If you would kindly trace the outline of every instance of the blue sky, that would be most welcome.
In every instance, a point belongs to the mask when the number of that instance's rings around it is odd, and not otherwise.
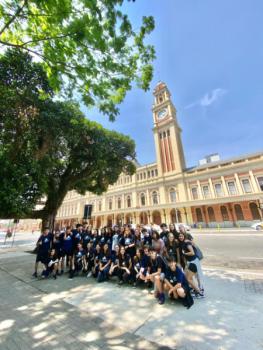
[[[153,123],[151,108],[153,100],[152,90],[160,79],[168,85],[176,108],[179,123],[183,130],[182,137],[186,160],[188,166],[194,165],[205,155],[218,152],[222,159],[263,150],[263,24],[262,18],[263,8],[262,0],[148,0],[138,0],[134,3],[129,1],[124,7],[137,28],[143,15],[154,15],[156,28],[147,40],[155,46],[157,58],[154,63],[155,72],[150,91],[145,92],[136,88],[129,92],[120,109],[120,115],[113,124],[95,111],[84,111],[88,117],[101,123],[106,127],[128,134],[135,140],[137,157],[141,165],[155,161],[155,151],[152,131]]]

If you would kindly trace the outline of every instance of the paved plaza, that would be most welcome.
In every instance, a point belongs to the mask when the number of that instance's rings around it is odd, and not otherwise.
[[[256,350],[263,349],[263,271],[260,267],[261,261],[252,269],[245,269],[240,266],[238,270],[217,266],[208,266],[207,262],[211,257],[204,260],[205,272],[205,282],[207,297],[202,300],[196,300],[194,306],[188,311],[181,305],[168,303],[160,307],[148,291],[140,288],[120,287],[114,282],[98,284],[91,278],[77,277],[69,281],[66,275],[55,280],[33,280],[31,276],[35,255],[25,252],[26,248],[23,245],[0,250],[1,293],[0,316],[0,350],[39,349],[111,349],[115,350],[130,349],[169,349],[198,350],[215,349],[228,350],[245,349]],[[262,245],[263,236],[257,236]],[[259,245],[258,241],[254,250],[257,251]],[[204,239],[198,236],[196,240]]]

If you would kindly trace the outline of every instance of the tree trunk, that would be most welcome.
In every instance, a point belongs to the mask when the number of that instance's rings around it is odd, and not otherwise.
[[[45,228],[49,228],[51,232],[52,230],[53,232],[55,220],[56,214],[56,212],[51,213],[45,212],[44,211],[42,218],[42,232]]]

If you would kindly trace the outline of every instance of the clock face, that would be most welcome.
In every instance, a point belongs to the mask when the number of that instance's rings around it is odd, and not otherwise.
[[[167,114],[168,112],[167,108],[165,108],[161,109],[158,113],[157,116],[159,120],[163,119]]]

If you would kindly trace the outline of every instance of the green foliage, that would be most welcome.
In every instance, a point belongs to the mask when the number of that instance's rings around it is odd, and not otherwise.
[[[145,43],[145,39],[155,27],[153,17],[143,17],[141,26],[136,33],[128,16],[122,10],[125,0],[4,0],[0,0],[0,47],[6,47],[10,46],[28,51],[39,59],[48,75],[49,81],[54,91],[61,91],[68,96],[72,96],[72,91],[77,91],[82,97],[85,104],[89,106],[97,105],[101,112],[109,116],[110,120],[114,120],[118,112],[118,106],[123,100],[133,81],[137,82],[142,89],[147,90],[152,77],[152,68],[151,63],[155,56],[154,47]],[[128,1],[125,6],[133,6]]]
[[[52,92],[44,72],[39,64],[33,62],[29,55],[16,50],[7,52],[4,56],[0,57],[0,97],[0,188],[0,217],[36,217],[45,218],[49,215],[55,215],[66,194],[70,190],[75,190],[83,194],[88,191],[100,194],[107,189],[108,185],[114,183],[122,171],[132,174],[135,169],[133,162],[135,155],[135,144],[129,137],[116,132],[107,130],[97,123],[87,120],[79,109],[78,105],[72,102],[64,102],[51,100]],[[37,213],[33,210],[36,204],[44,195],[46,199],[45,207]]]

